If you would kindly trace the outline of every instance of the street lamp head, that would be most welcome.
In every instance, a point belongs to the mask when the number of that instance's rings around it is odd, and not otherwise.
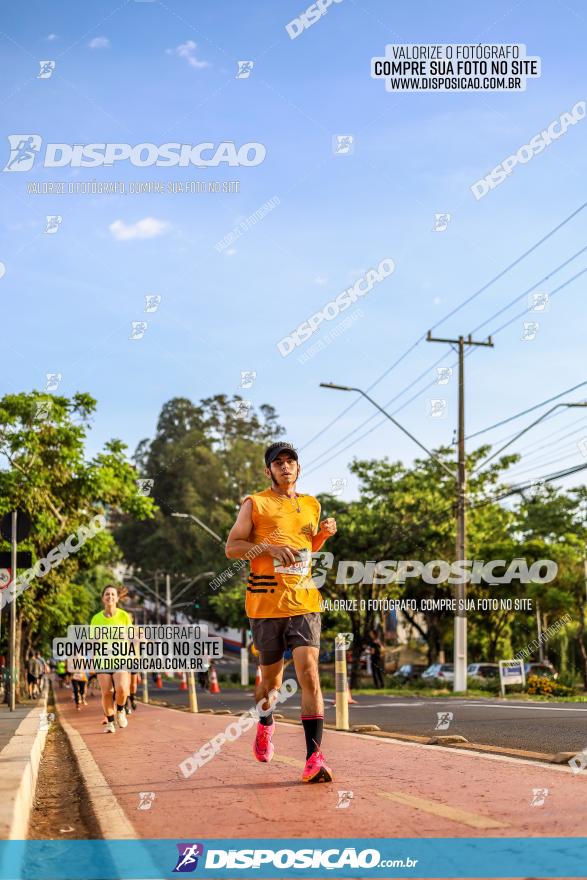
[[[320,387],[328,388],[336,390],[349,391],[353,391],[357,389],[351,387],[339,385],[332,383],[320,383]]]
[[[173,517],[188,518],[188,514],[184,513],[173,512],[171,515]]]

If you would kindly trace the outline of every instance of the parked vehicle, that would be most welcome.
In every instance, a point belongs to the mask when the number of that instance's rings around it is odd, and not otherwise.
[[[454,668],[453,664],[441,664],[437,663],[430,666],[423,672],[421,678],[424,679],[438,679],[445,682],[454,682]]]
[[[411,681],[419,679],[427,668],[425,664],[404,664],[394,673],[392,677],[404,681]]]
[[[494,663],[474,663],[468,665],[467,673],[468,677],[477,678],[482,680],[493,679],[499,677],[499,665]]]
[[[542,661],[540,662],[529,662],[524,665],[525,676],[527,680],[529,676],[534,675],[541,677],[547,677],[556,680],[558,677],[558,673],[549,661]]]

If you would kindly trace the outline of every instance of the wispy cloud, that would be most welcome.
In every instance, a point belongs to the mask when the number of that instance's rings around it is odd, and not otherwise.
[[[165,233],[170,229],[170,224],[166,221],[162,221],[152,217],[148,217],[131,224],[126,224],[121,220],[117,220],[110,224],[109,229],[114,238],[119,241],[123,241],[135,239],[148,239],[156,237]]]
[[[209,62],[200,60],[197,59],[196,54],[197,45],[193,40],[189,40],[173,49],[166,49],[167,54],[175,55],[186,60],[189,66],[198,69],[205,68],[210,66]]]
[[[50,33],[46,38],[48,41],[52,41],[58,38],[58,35],[54,33]]]
[[[111,44],[109,39],[106,37],[95,37],[90,41],[88,45],[90,49],[95,49],[110,48]]]
[[[325,276],[318,275],[313,279],[315,284],[316,284],[320,286],[324,286],[327,284],[328,280]]]

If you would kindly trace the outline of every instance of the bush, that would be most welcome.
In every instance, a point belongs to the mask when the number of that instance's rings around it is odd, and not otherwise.
[[[526,685],[526,690],[529,695],[562,696],[569,696],[574,695],[575,689],[560,683],[550,678],[533,675],[528,678]]]

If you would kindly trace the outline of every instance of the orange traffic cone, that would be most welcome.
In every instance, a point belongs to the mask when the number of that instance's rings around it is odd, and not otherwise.
[[[163,686],[162,677],[160,672],[158,672],[156,678],[156,688],[161,689]]]
[[[183,672],[180,675],[180,684],[179,689],[184,691],[188,689],[187,686],[187,679],[186,674],[187,673]]]
[[[221,692],[218,681],[216,670],[214,666],[210,667],[209,679],[210,685],[209,689],[209,693],[216,694]]]
[[[260,666],[257,667],[257,668],[255,680],[255,686],[257,686],[261,683],[262,679],[262,675]]]

